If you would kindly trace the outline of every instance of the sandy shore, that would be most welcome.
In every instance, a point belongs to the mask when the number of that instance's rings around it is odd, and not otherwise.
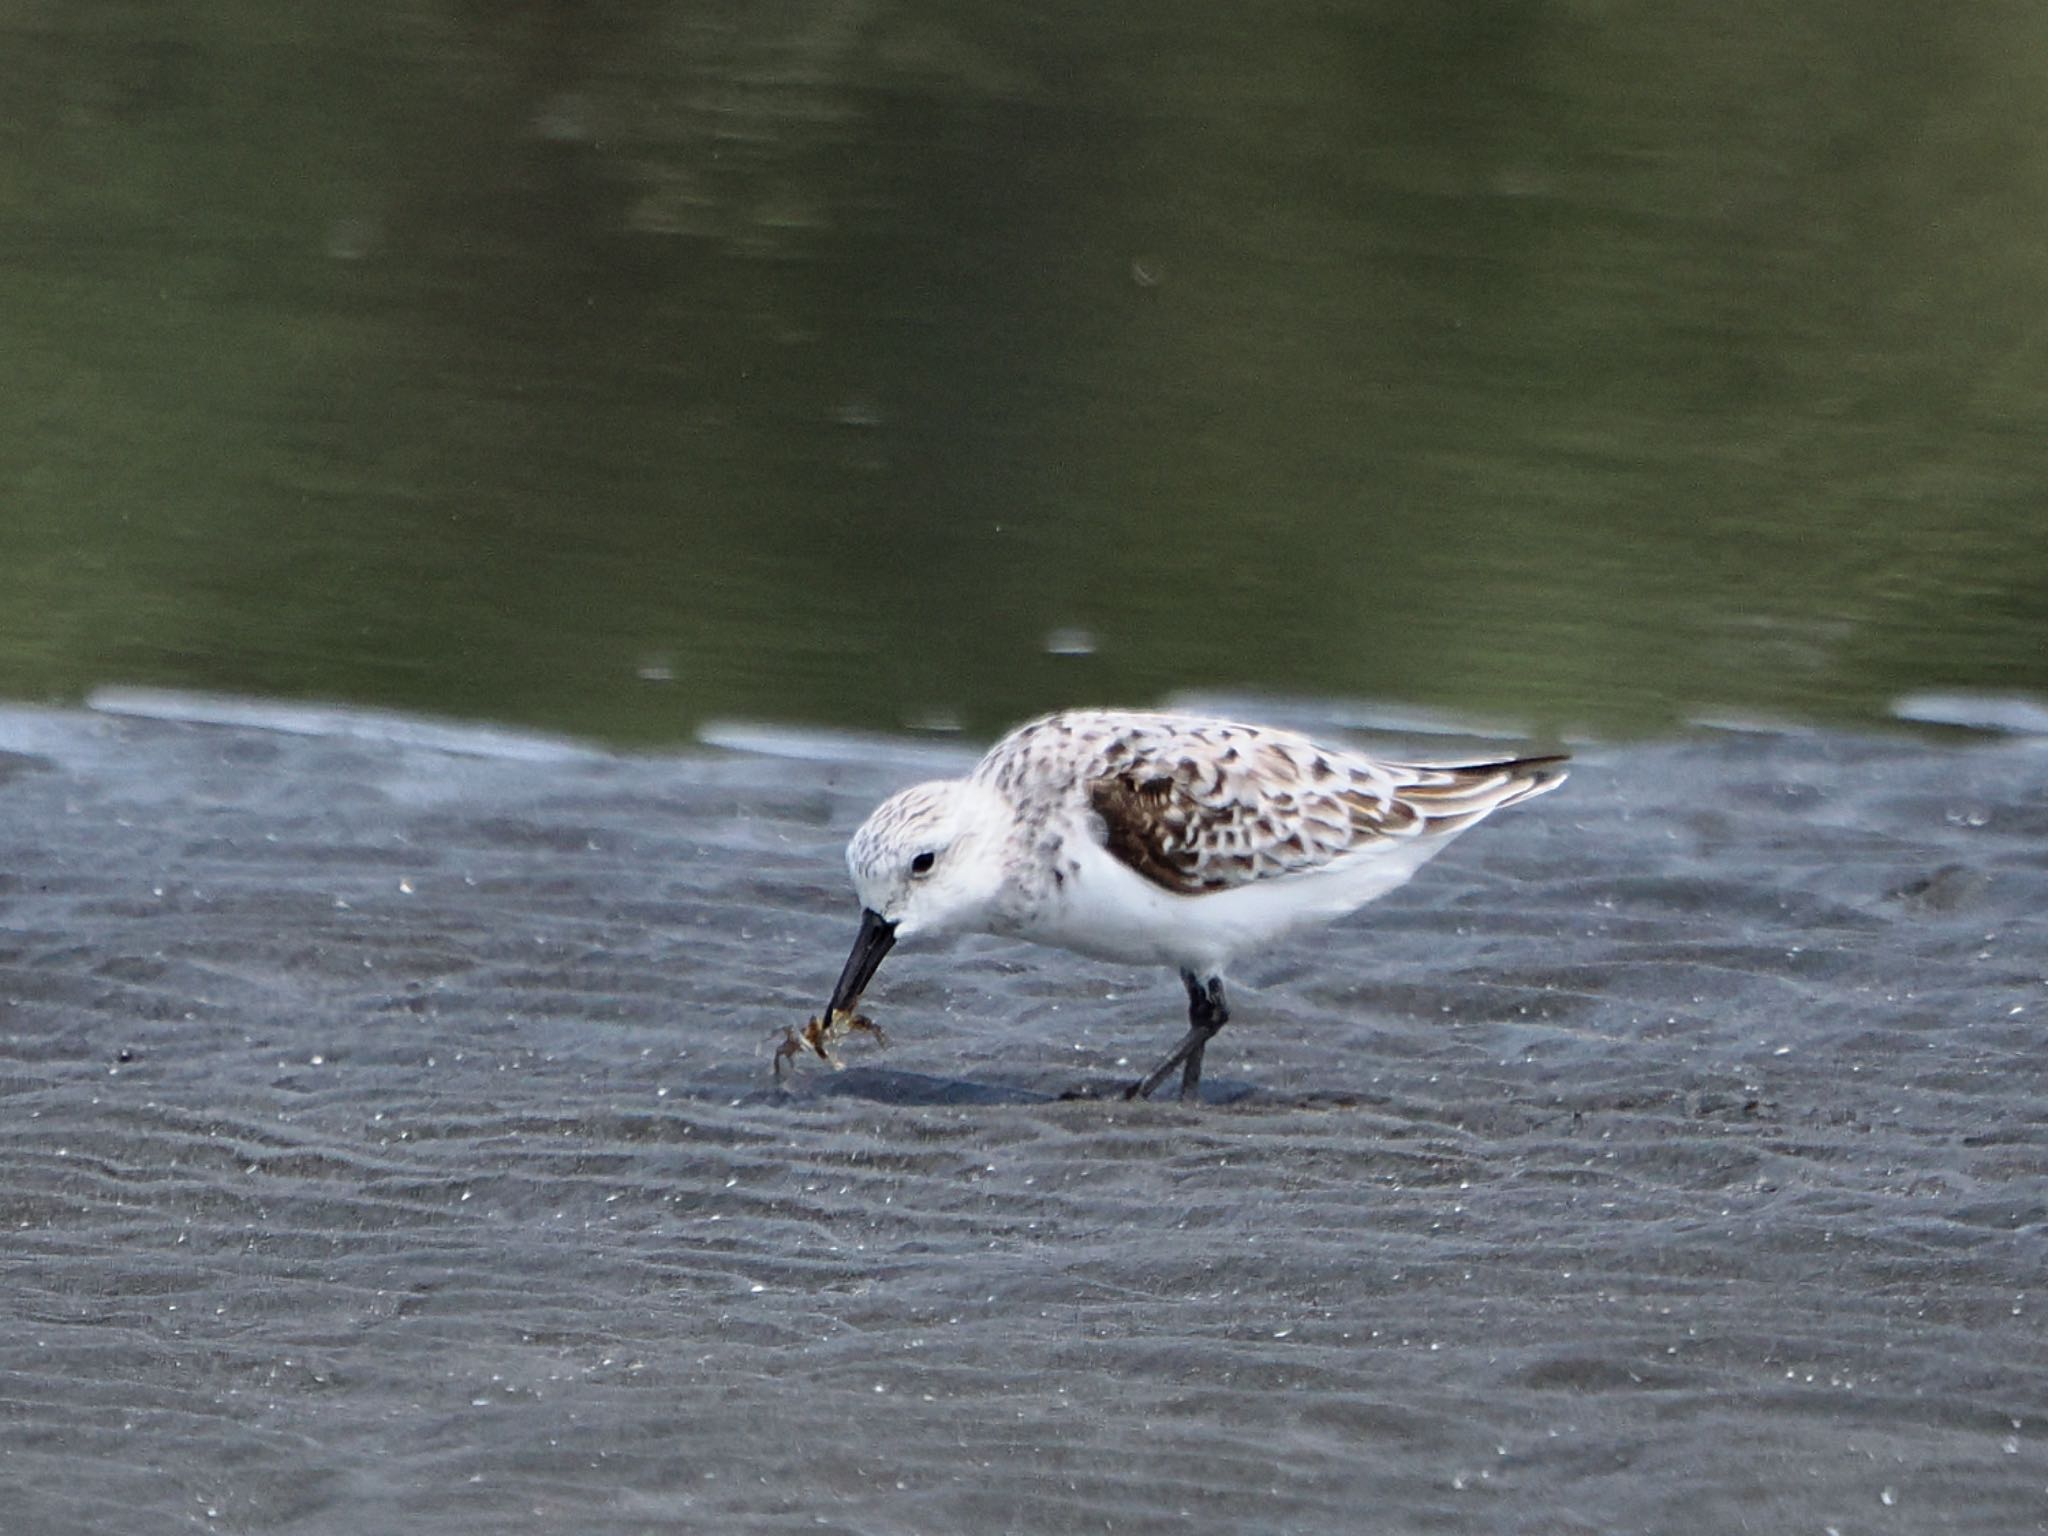
[[[1221,1104],[1056,1102],[1061,1089],[1121,1080],[1178,1038],[1175,980],[986,940],[892,959],[870,1001],[893,1042],[776,1092],[768,1068],[779,1030],[817,1008],[851,937],[840,844],[873,800],[929,766],[885,745],[838,762],[723,752],[627,759],[516,739],[0,709],[0,1531],[53,1532],[1462,1532],[2020,1533],[2048,1528],[2048,745],[1731,734],[1586,756],[1565,791],[1476,831],[1394,898],[1246,970],[1208,1068]]]

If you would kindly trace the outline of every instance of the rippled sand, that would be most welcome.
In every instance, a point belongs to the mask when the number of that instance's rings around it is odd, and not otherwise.
[[[894,1043],[771,1085],[775,1042],[821,1003],[852,931],[839,845],[873,800],[947,755],[894,749],[624,758],[449,732],[0,709],[0,1531],[35,1532],[1517,1532],[2030,1532],[2048,1521],[2048,747],[1734,734],[1585,756],[1566,790],[1465,838],[1402,893],[1245,971],[1209,1065],[1214,1105],[1057,1102],[1060,1090],[1122,1081],[1179,1038],[1176,980],[987,940],[892,958],[869,1002]]]

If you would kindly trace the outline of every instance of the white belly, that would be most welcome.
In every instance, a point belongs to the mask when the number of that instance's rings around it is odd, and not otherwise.
[[[1080,867],[1041,905],[1009,929],[1018,936],[1107,959],[1137,964],[1156,963],[1191,970],[1202,976],[1221,974],[1232,959],[1270,943],[1292,930],[1334,920],[1406,882],[1448,839],[1433,838],[1383,846],[1309,873],[1270,878],[1221,891],[1186,897],[1162,889],[1084,838],[1069,844]]]

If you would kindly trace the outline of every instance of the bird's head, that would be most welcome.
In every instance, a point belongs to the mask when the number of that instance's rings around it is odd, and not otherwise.
[[[860,932],[828,1009],[851,1009],[885,955],[898,939],[972,930],[982,926],[1005,881],[1004,857],[1014,821],[1009,804],[996,790],[968,779],[923,783],[897,793],[876,809],[850,840],[846,861],[863,908]]]

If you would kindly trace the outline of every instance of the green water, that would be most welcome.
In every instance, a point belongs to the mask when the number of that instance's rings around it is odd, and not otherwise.
[[[1279,5],[754,4],[0,0],[0,696],[69,699],[110,681],[362,701],[648,741],[678,740],[711,715],[890,727],[945,716],[982,732],[1041,707],[1223,688],[1402,701],[1608,734],[1659,732],[1704,711],[1868,723],[1908,688],[2048,691],[2048,8],[1998,3]]]

